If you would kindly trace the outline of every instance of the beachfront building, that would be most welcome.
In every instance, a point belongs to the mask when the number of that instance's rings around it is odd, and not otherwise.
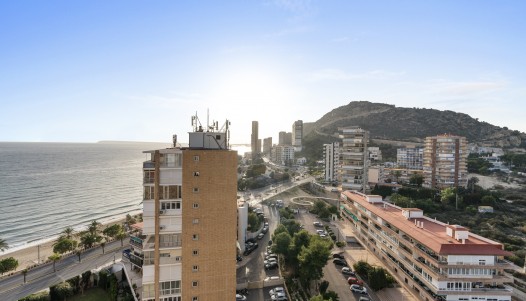
[[[467,182],[467,143],[464,137],[445,134],[431,137],[426,137],[423,160],[424,180],[424,187],[443,189],[449,187],[454,187],[465,186]]]
[[[340,161],[339,159],[340,155],[340,142],[334,142],[332,143],[323,145],[324,167],[324,180],[327,182],[338,182],[339,180],[338,174],[340,166],[339,167]]]
[[[511,301],[512,290],[505,284],[513,281],[503,271],[510,266],[509,262],[504,260],[504,256],[509,256],[513,254],[505,250],[502,244],[472,233],[466,228],[459,225],[450,225],[424,216],[422,210],[417,208],[402,208],[383,201],[381,196],[367,195],[354,191],[343,191],[340,197],[343,215],[350,223],[359,242],[384,262],[394,277],[400,282],[414,290],[421,300],[470,301],[474,300]]]
[[[189,133],[189,147],[178,147],[175,140],[172,148],[144,151],[151,158],[143,163],[143,208],[142,250],[144,255],[141,301],[177,301],[234,300],[236,283],[236,256],[238,214],[237,195],[237,153],[229,149],[228,136],[228,125],[225,131],[217,131],[217,127],[207,127],[208,131],[203,131],[202,127],[194,123],[194,131]]]
[[[367,167],[368,165],[368,155],[367,148],[369,132],[353,125],[353,127],[340,128],[341,133],[339,138],[342,138],[340,164],[340,171],[339,171],[342,188],[342,190],[346,190],[350,189],[365,192],[367,187],[368,175]]]

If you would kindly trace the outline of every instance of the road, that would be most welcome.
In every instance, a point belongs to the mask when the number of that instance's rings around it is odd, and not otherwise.
[[[128,247],[121,247],[121,242],[117,240],[109,243],[105,247],[105,254],[102,254],[102,249],[98,247],[85,251],[81,256],[81,262],[78,261],[78,256],[74,255],[61,259],[55,263],[56,272],[54,272],[52,263],[46,264],[33,269],[28,272],[26,276],[26,284],[21,273],[0,280],[0,300],[5,301],[17,300],[33,293],[37,292],[81,274],[86,271],[99,268],[115,261],[120,261],[123,250]]]

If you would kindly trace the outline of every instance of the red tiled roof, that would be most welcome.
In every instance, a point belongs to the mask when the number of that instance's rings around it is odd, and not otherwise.
[[[447,225],[453,228],[453,225],[448,225],[439,221],[433,220],[427,217],[406,219],[402,214],[402,210],[413,210],[416,208],[401,208],[385,202],[373,203],[368,202],[365,195],[356,193],[349,191],[344,191],[343,194],[353,201],[355,201],[367,209],[387,222],[418,241],[437,254],[446,255],[493,255],[497,256],[510,255],[509,252],[503,250],[502,244],[490,240],[471,233],[470,232],[468,238],[463,242],[447,235],[446,230]],[[454,231],[467,231],[467,229],[461,226],[457,226]],[[423,223],[423,228],[418,227],[416,223]]]
[[[140,230],[144,229],[143,228],[144,222],[139,222],[141,223],[136,223],[131,225],[130,227],[133,228]]]

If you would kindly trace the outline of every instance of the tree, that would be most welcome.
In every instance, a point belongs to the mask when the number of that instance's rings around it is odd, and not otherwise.
[[[63,254],[67,252],[72,251],[77,247],[78,243],[78,242],[72,239],[68,238],[66,237],[68,236],[63,236],[59,238],[59,240],[54,244],[53,245],[53,252],[56,253]]]
[[[247,227],[249,231],[254,232],[258,229],[259,221],[257,214],[253,212],[250,212],[248,215],[248,227]]]
[[[95,220],[93,220],[88,227],[88,229],[89,233],[95,236],[99,236],[98,235],[100,231],[99,229],[101,225],[101,223]]]
[[[323,294],[323,296],[324,300],[337,301],[339,301],[339,297],[337,293],[334,291],[330,290]]]
[[[312,297],[308,300],[311,301],[324,301],[324,299],[321,295],[317,295]]]
[[[288,232],[282,232],[274,236],[274,241],[272,249],[275,253],[285,255],[285,257],[288,253],[290,244],[292,239]]]
[[[409,179],[410,184],[416,185],[417,187],[421,187],[424,179],[422,174],[419,174],[415,172],[412,176],[411,174],[410,181]]]
[[[9,248],[9,247],[6,241],[5,240],[0,238],[0,251],[2,251],[2,252]]]
[[[441,202],[445,205],[446,205],[452,202],[455,198],[455,192],[454,188],[450,187],[446,188],[441,191]]]
[[[23,280],[25,284],[26,282],[26,277],[29,270],[26,268],[25,269],[21,271],[21,272],[23,276]]]
[[[83,234],[80,239],[81,241],[81,245],[85,247],[83,248],[90,248],[97,243],[101,241],[102,237],[99,236],[91,233],[92,232],[88,232],[84,234]]]
[[[331,246],[327,241],[323,240],[319,237],[313,236],[308,248],[303,247],[300,253],[298,258],[300,265],[300,278],[303,284],[308,288],[311,280],[320,280],[323,276],[323,267],[326,265],[330,255],[330,250]]]
[[[372,268],[372,266],[365,261],[361,260],[357,262],[352,266],[357,274],[367,277],[368,275],[369,270],[373,269]]]
[[[326,292],[329,286],[329,282],[325,280],[319,283],[319,291],[321,295],[324,295]]]
[[[74,295],[74,293],[73,288],[70,283],[66,282],[64,282],[57,284],[55,287],[55,292],[59,298],[61,298],[64,300],[66,300],[68,296],[69,297]]]
[[[470,187],[471,185],[471,192],[474,193],[475,191],[475,185],[480,181],[478,177],[472,176],[474,177],[471,177],[468,181],[468,185],[466,186]]]
[[[410,208],[411,206],[411,199],[407,197],[403,196],[399,194],[396,193],[391,196],[391,201],[397,206],[404,208]]]
[[[398,182],[399,184],[399,178],[401,177],[402,173],[400,170],[395,170],[393,175],[395,176],[397,184]]]
[[[379,268],[373,268],[369,270],[368,274],[368,278],[370,286],[374,291],[377,291],[382,289],[388,286],[389,282],[386,275],[386,271],[382,268],[378,267]]]
[[[115,238],[118,234],[119,233],[123,231],[123,227],[119,224],[113,224],[113,225],[106,227],[103,231],[103,235],[107,237]]]
[[[120,240],[121,242],[121,248],[123,245],[123,241],[125,237],[126,239],[127,235],[125,231],[124,233],[123,229],[121,232],[117,233],[117,236],[116,234],[115,238]]]
[[[47,258],[52,261],[53,261],[53,267],[55,273],[56,271],[56,263],[59,259],[60,261],[61,256],[59,254],[55,253]]]
[[[67,238],[67,239],[71,239],[75,234],[75,232],[73,228],[71,227],[66,227],[62,232],[63,236]]]
[[[486,206],[493,205],[494,205],[495,201],[496,200],[494,196],[490,195],[486,195],[482,197],[481,202],[482,205],[488,205]]]
[[[13,257],[10,257],[0,260],[0,274],[3,274],[10,271],[15,270],[18,266],[18,260],[17,260]]]
[[[286,227],[282,224],[279,224],[275,230],[274,229],[273,238],[274,240],[275,238],[278,234],[285,232],[288,233],[288,231]]]

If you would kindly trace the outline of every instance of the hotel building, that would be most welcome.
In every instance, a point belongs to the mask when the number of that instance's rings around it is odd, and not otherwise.
[[[450,225],[424,216],[423,211],[417,208],[402,208],[383,201],[381,196],[367,195],[353,191],[344,191],[341,195],[341,213],[351,224],[357,239],[386,264],[391,273],[398,281],[409,287],[420,300],[473,301],[511,301],[512,290],[504,284],[513,281],[504,274],[504,269],[511,267],[504,257],[512,254],[504,250],[504,245],[472,233],[467,228],[457,225]]]
[[[467,143],[465,137],[455,136],[447,134],[425,138],[425,144],[423,161],[424,177],[424,186],[428,187],[441,189],[443,188],[465,186],[467,182]]]
[[[173,148],[145,151],[151,158],[143,163],[143,201],[144,207],[143,216],[144,222],[142,232],[132,236],[133,253],[143,257],[142,270],[143,271],[141,301],[183,301],[234,300],[236,284],[236,256],[238,212],[237,195],[237,152],[230,150],[228,143],[228,125],[225,132],[213,131],[205,132],[194,124],[194,132],[189,133],[189,147],[176,147],[175,137]],[[142,262],[135,262],[136,267]]]
[[[368,154],[367,150],[368,136],[369,136],[368,131],[362,129],[358,127],[350,127],[346,128],[340,128],[342,141],[340,163],[340,173],[342,188],[342,190],[346,190],[350,189],[364,192],[367,187],[368,177],[368,173],[367,169],[368,163]]]

